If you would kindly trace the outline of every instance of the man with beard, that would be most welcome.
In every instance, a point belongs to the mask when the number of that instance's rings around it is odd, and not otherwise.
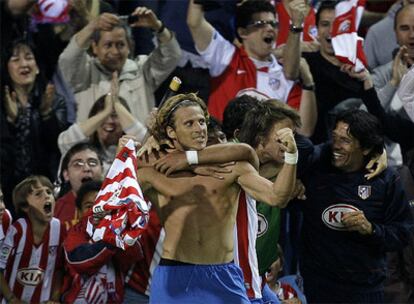
[[[279,64],[272,53],[277,36],[278,26],[278,20],[276,19],[274,6],[267,1],[260,1],[248,0],[241,3],[236,12],[236,29],[242,45],[237,47],[222,37],[204,17],[203,6],[190,0],[187,22],[199,53],[208,64],[211,78],[212,89],[208,104],[209,114],[222,121],[224,110],[229,101],[235,97],[239,91],[249,88],[253,88],[270,97],[286,102],[295,80],[298,76],[300,52],[299,42],[306,5],[303,1],[296,1],[292,9],[292,23],[284,56],[284,68]]]
[[[67,230],[77,223],[80,218],[80,210],[75,206],[76,194],[83,182],[91,180],[101,180],[103,173],[102,161],[100,160],[98,152],[95,147],[88,143],[80,143],[75,145],[67,152],[62,161],[61,172],[61,178],[63,183],[60,190],[62,196],[56,201],[56,206],[54,216],[60,220],[65,226]]]

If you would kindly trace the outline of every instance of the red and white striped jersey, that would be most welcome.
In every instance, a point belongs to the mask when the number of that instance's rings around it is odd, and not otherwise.
[[[150,210],[150,219],[146,229],[139,240],[142,247],[144,258],[136,263],[129,271],[126,276],[125,281],[130,287],[142,294],[150,295],[151,279],[156,266],[158,265],[161,258],[163,242],[165,237],[165,232],[162,227],[154,206],[154,204]]]
[[[12,217],[10,213],[6,208],[2,216],[2,221],[0,227],[0,247],[6,235],[7,231],[10,226],[12,222]]]
[[[62,246],[65,235],[65,228],[58,219],[53,218],[45,232],[42,240],[40,244],[34,244],[32,227],[29,219],[21,218],[12,225],[8,231],[5,239],[0,250],[0,269],[4,269],[5,280],[16,297],[21,300],[30,303],[37,303],[50,300],[51,291],[55,270],[63,268],[63,257]],[[6,303],[4,299],[2,303]]]
[[[258,228],[258,219],[255,200],[247,195],[242,189],[239,196],[239,204],[237,213],[236,224],[234,230],[234,261],[242,270],[247,294],[250,299],[255,298],[262,298],[261,289],[261,278],[258,269],[258,263],[256,251],[256,240]]]

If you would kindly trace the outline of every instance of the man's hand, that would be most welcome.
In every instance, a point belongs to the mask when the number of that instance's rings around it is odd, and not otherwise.
[[[5,107],[7,115],[8,120],[13,124],[16,120],[18,116],[18,111],[19,105],[16,92],[12,91],[11,93],[8,86],[5,86]]]
[[[157,31],[161,28],[162,24],[162,22],[160,21],[152,10],[145,7],[137,7],[133,13],[130,15],[137,16],[138,20],[134,23],[129,26],[134,27],[144,27],[149,28],[155,31]]]
[[[189,166],[185,153],[181,151],[174,151],[176,152],[171,152],[166,155],[158,160],[154,162],[154,168],[161,173],[166,174],[164,175],[168,176],[173,172],[182,171],[190,168],[190,164]]]
[[[384,149],[382,154],[372,158],[368,163],[365,168],[367,169],[369,173],[364,175],[364,177],[368,180],[372,179],[373,178],[383,172],[387,167],[387,154],[385,149]]]
[[[297,152],[297,148],[293,133],[293,131],[289,128],[284,128],[277,131],[277,136],[276,140],[279,142],[281,149],[285,152],[289,153],[293,153]]]
[[[137,157],[141,157],[145,154],[151,155],[150,154],[154,151],[160,151],[161,147],[158,141],[151,135],[145,142],[143,146],[139,149],[137,153]]]
[[[342,223],[348,232],[349,231],[354,231],[358,232],[363,235],[367,235],[372,234],[373,229],[371,224],[366,218],[363,211],[359,210],[360,211],[350,212],[345,214],[342,218]]]
[[[222,180],[224,179],[223,174],[228,174],[232,172],[232,166],[236,163],[234,162],[230,162],[228,163],[216,165],[201,165],[193,166],[190,168],[196,175],[205,176],[209,176],[217,179]]]
[[[110,13],[104,13],[100,15],[96,18],[96,19],[92,21],[94,25],[94,30],[111,31],[115,25],[121,24],[118,16]]]
[[[353,66],[348,64],[342,64],[340,68],[341,71],[348,74],[350,77],[354,78],[359,81],[363,82],[364,89],[367,90],[373,87],[373,83],[371,77],[371,75],[367,69],[357,72]]]
[[[270,286],[274,286],[276,285],[279,274],[282,271],[283,267],[280,257],[278,257],[278,259],[274,262],[271,265],[266,273],[266,281]]]
[[[141,144],[137,141],[136,137],[132,135],[124,135],[119,139],[117,148],[116,153],[117,155],[127,143],[128,141],[132,139],[136,148],[139,148]]]
[[[293,0],[288,4],[291,14],[291,18],[292,24],[299,27],[302,26],[303,21],[305,17],[308,13],[310,8],[305,2],[304,0]]]
[[[402,78],[408,71],[407,65],[407,61],[408,55],[406,46],[401,46],[395,57],[393,61],[392,72],[392,77],[390,81],[390,82],[394,87],[398,87],[400,83]]]

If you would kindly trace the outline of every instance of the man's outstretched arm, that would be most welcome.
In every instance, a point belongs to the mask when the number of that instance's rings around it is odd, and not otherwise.
[[[213,36],[214,30],[213,26],[205,19],[204,14],[203,6],[199,4],[195,4],[194,0],[190,0],[188,9],[187,18],[187,24],[189,28],[197,49],[202,52],[207,48],[211,41]]]

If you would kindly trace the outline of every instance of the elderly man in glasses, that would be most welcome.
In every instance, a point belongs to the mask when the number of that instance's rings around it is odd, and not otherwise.
[[[253,88],[272,98],[286,102],[294,84],[293,80],[298,77],[299,71],[300,47],[299,48],[300,34],[303,30],[302,24],[306,9],[305,0],[293,0],[291,4],[292,12],[292,22],[285,52],[283,56],[284,64],[283,68],[272,54],[278,32],[278,20],[276,19],[274,6],[266,1],[246,0],[238,7],[236,14],[236,25],[238,37],[242,44],[239,48],[223,38],[204,18],[203,6],[201,1],[190,1],[187,19],[188,24],[197,49],[201,55],[209,65],[212,89],[208,103],[208,110],[211,115],[222,121],[224,110],[228,102],[240,91],[247,88]]]

